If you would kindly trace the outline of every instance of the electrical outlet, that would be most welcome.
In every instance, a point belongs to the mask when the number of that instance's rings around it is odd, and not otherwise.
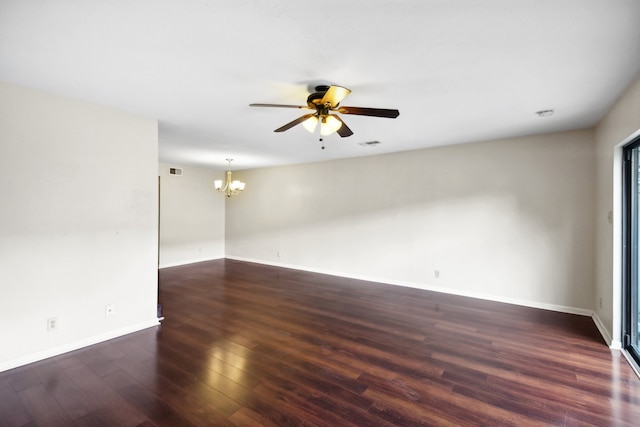
[[[59,325],[58,324],[58,318],[56,317],[52,317],[47,319],[47,331],[50,332],[57,330]]]
[[[603,302],[601,296],[599,299],[599,308],[602,309],[603,307]]]
[[[434,277],[436,278],[440,278],[440,271],[438,270],[434,270]]]
[[[115,313],[114,306],[110,304],[105,306],[105,317],[112,317]]]

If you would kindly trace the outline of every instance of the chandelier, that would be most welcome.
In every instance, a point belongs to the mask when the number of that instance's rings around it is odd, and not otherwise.
[[[238,180],[232,180],[231,163],[232,159],[226,159],[228,163],[228,168],[225,179],[223,184],[223,180],[215,180],[214,185],[215,189],[221,192],[228,197],[238,194],[244,190],[246,184]]]

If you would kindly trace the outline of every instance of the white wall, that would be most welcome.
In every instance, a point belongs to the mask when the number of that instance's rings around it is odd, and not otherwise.
[[[588,313],[593,309],[595,172],[594,144],[592,131],[578,131],[445,147],[393,154],[238,172],[250,189],[227,204],[226,253],[228,257],[275,264],[391,283],[402,284],[549,308]],[[436,269],[441,277],[433,277]]]
[[[156,324],[157,278],[157,122],[101,107],[9,84],[0,83],[0,188],[0,318],[0,371]],[[58,317],[58,330],[47,333],[47,318]],[[106,304],[114,305],[115,316],[105,317]]]
[[[160,267],[164,267],[220,258],[224,258],[225,244],[224,240],[225,216],[225,197],[213,189],[213,181],[224,177],[224,172],[201,167],[168,165],[160,163],[159,174],[161,178],[160,211]],[[184,171],[182,176],[170,175],[168,170],[172,167],[180,167]]]
[[[621,241],[621,199],[620,176],[621,170],[620,157],[622,143],[640,129],[640,80],[637,80],[625,93],[595,129],[595,138],[597,145],[597,172],[596,237],[596,299],[597,315],[611,337],[613,347],[619,347],[621,339]],[[607,216],[609,211],[613,211],[613,223],[609,223]],[[602,309],[599,305],[599,297],[603,300]]]

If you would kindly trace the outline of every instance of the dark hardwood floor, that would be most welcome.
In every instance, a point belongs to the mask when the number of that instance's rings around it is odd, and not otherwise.
[[[619,352],[609,350],[590,318],[424,291],[229,260],[221,260],[165,269],[160,272],[161,296],[166,317],[162,325],[0,374],[0,426],[442,426],[640,426],[640,382]]]

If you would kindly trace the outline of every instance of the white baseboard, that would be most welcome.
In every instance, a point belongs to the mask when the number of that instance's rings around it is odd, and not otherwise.
[[[595,311],[591,316],[596,326],[603,338],[607,344],[611,349],[620,350],[621,348],[621,341],[614,341],[601,320]]]
[[[226,258],[223,256],[220,257],[210,258],[194,259],[177,262],[166,263],[160,264],[158,268],[161,269],[192,264],[196,263],[216,260]]]
[[[148,328],[156,326],[160,324],[159,319],[155,318],[148,321],[139,323],[97,335],[81,340],[59,346],[42,351],[17,358],[0,363],[0,372],[2,372],[42,360],[93,345]]]
[[[281,263],[241,257],[228,256],[225,258],[241,261],[256,263],[317,273],[387,284],[408,287],[449,294],[511,304],[553,311],[592,317],[595,320],[593,311],[586,309],[526,300],[504,297],[476,292],[439,287],[436,287],[424,284],[410,282],[394,281],[388,279],[345,274],[340,272],[331,271]],[[596,326],[605,339],[607,343],[611,343],[611,339],[599,318]]]
[[[525,300],[510,298],[470,291],[431,286],[426,284],[401,281],[395,281],[383,278],[369,277],[358,275],[345,274],[341,272],[330,271],[289,264],[279,263],[240,257],[227,256],[226,258],[236,260],[262,264],[311,272],[374,282],[414,288],[443,293],[469,297],[474,298],[518,305],[580,315],[589,316],[593,314],[592,310]]]

